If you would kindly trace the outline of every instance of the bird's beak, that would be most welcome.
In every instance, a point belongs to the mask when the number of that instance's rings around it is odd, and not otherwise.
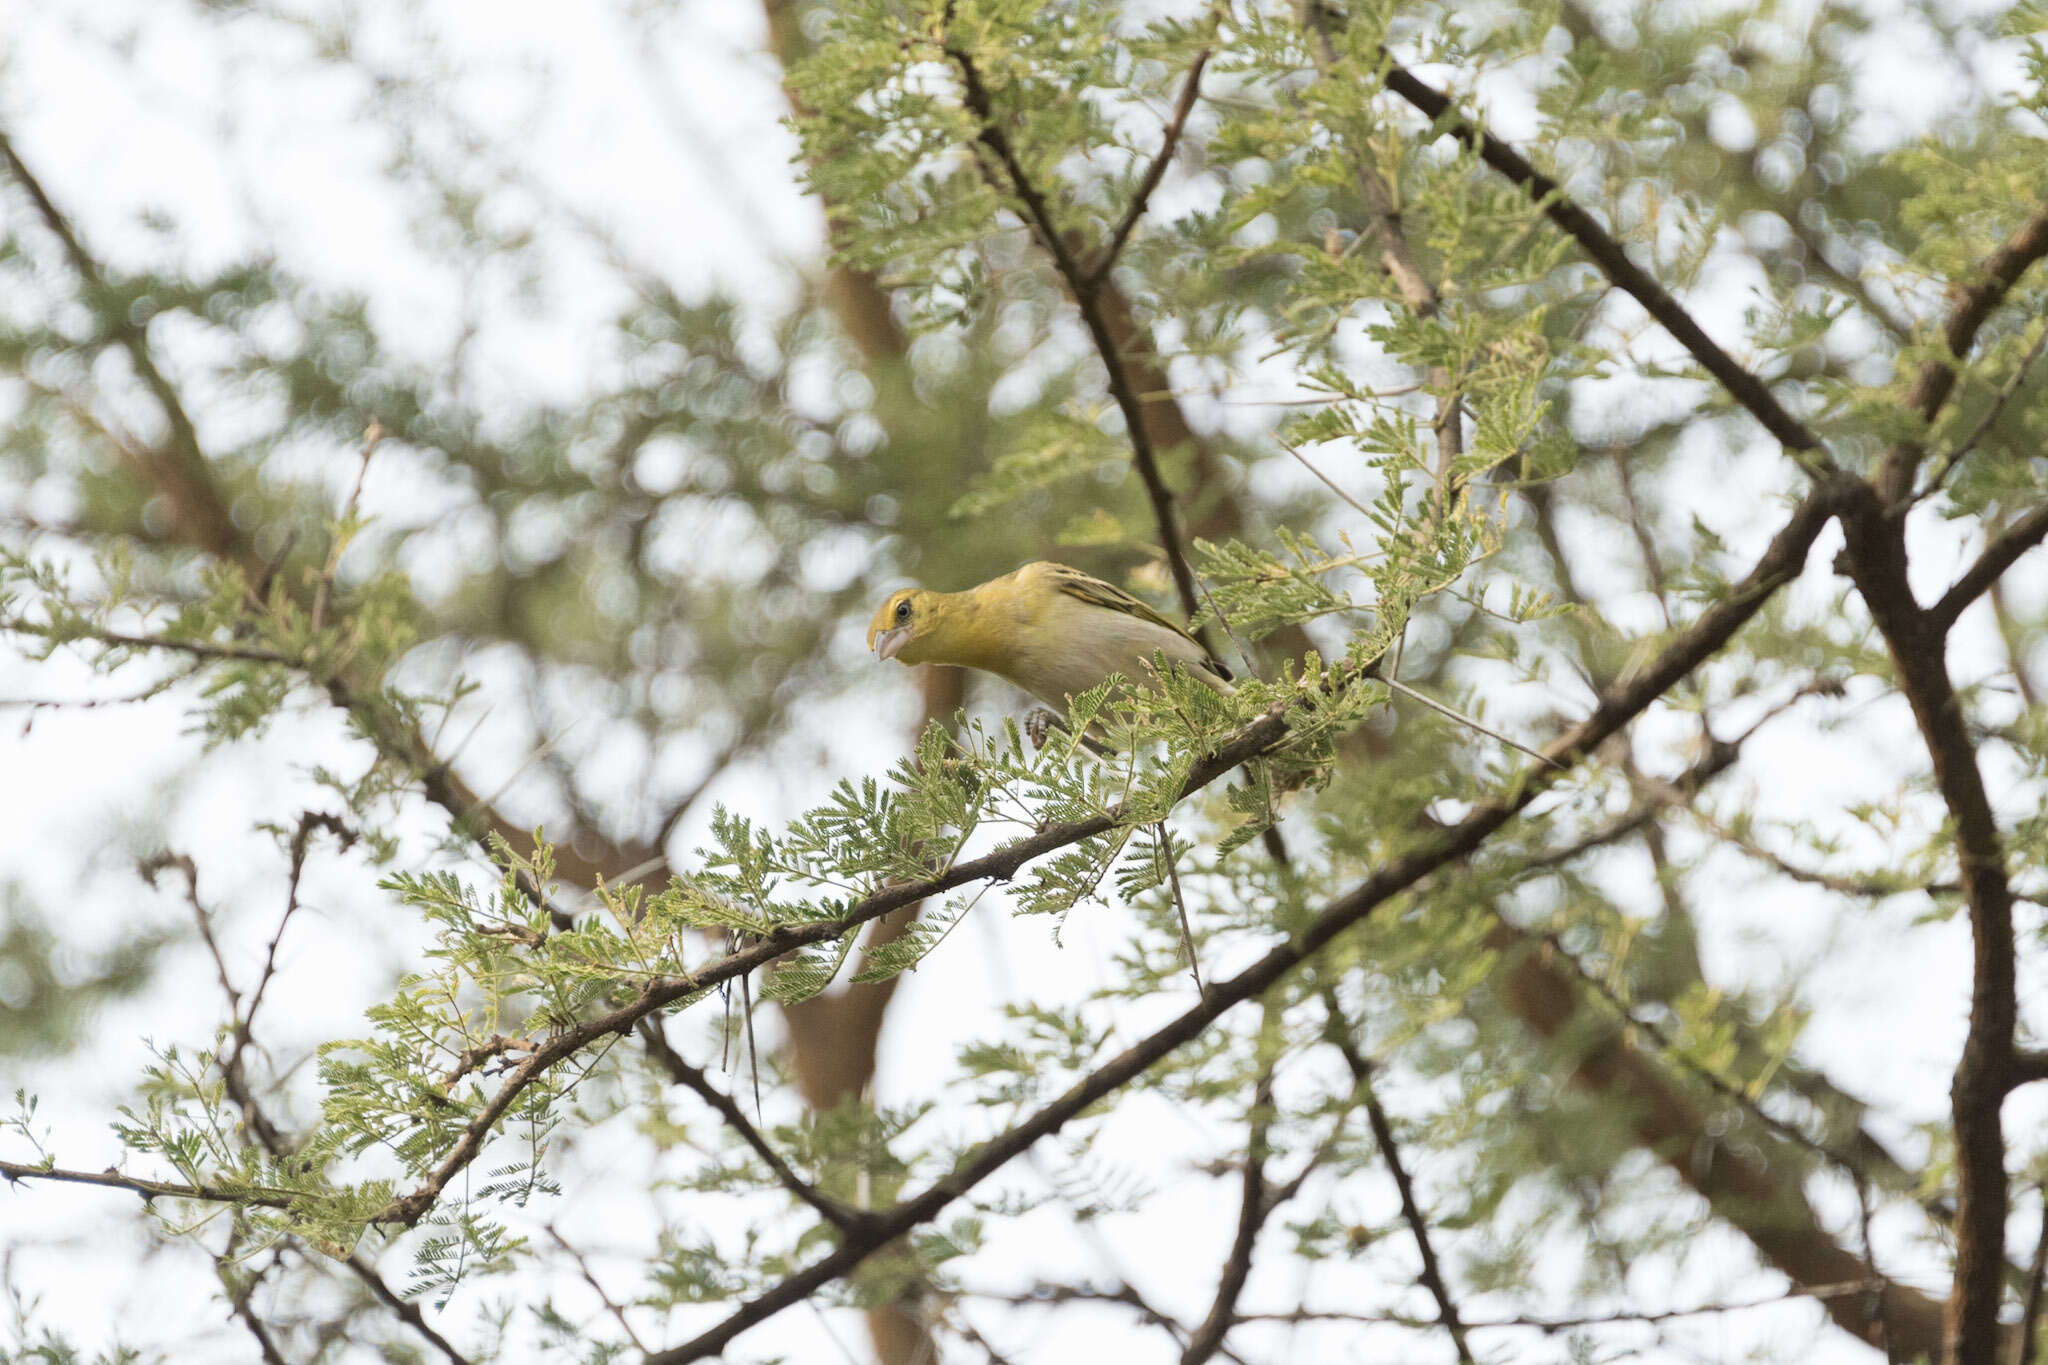
[[[870,633],[870,644],[878,659],[885,661],[894,658],[910,639],[911,627],[906,625],[886,630]]]

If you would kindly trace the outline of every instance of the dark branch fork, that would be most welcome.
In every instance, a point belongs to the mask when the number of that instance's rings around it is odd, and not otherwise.
[[[2048,531],[2048,509],[2036,508],[2001,536],[1932,609],[1920,606],[1909,583],[1904,511],[1924,452],[1917,442],[1901,441],[1885,453],[1875,484],[1837,474],[1846,544],[1842,562],[1885,642],[1929,755],[1936,785],[1954,825],[1959,877],[1972,931],[1972,988],[1968,1030],[1951,1091],[1957,1197],[1955,1281],[1945,1325],[1947,1355],[1961,1365],[1989,1365],[2003,1348],[1999,1312],[2003,1294],[2008,1188],[2001,1105],[2015,1083],[2017,1010],[2013,900],[2001,831],[1977,760],[1976,747],[1946,662],[1947,635],[1960,611]],[[1960,288],[1943,336],[1953,360],[1928,361],[1908,390],[1907,403],[1921,422],[1932,423],[1954,390],[1958,365],[1983,325],[2028,268],[2048,255],[2048,205],[2042,206],[1987,259],[1978,281]]]
[[[1136,467],[1152,508],[1161,542],[1185,614],[1192,623],[1200,607],[1199,591],[1189,562],[1172,491],[1165,482],[1136,387],[1132,382],[1103,304],[1106,277],[1170,160],[1198,91],[1200,73],[1208,57],[1206,48],[1192,65],[1164,145],[1112,241],[1092,268],[1084,263],[1054,217],[1049,200],[1028,174],[1003,128],[976,61],[964,49],[948,45],[945,53],[961,73],[964,103],[980,125],[976,143],[994,157],[1001,181],[1022,205],[1028,228],[1049,255],[1079,312],[1106,371],[1108,385],[1125,422]],[[1204,631],[1197,632],[1206,649],[1218,653]]]
[[[1907,581],[1903,517],[1924,452],[1917,441],[1901,441],[1886,452],[1873,483],[1836,470],[1813,431],[1786,411],[1763,382],[1732,359],[1592,218],[1509,146],[1457,112],[1449,98],[1414,76],[1383,49],[1379,53],[1386,87],[1478,152],[1486,163],[1524,189],[1554,223],[1576,239],[1611,282],[1638,300],[1765,428],[1792,450],[1810,453],[1849,538],[1844,563],[1885,639],[1932,760],[1937,785],[1956,825],[1959,866],[1974,933],[1971,1025],[1956,1075],[1952,1111],[1958,1150],[1957,1270],[1946,1329],[1948,1354],[1962,1365],[1990,1365],[1999,1350],[2007,1187],[2000,1105],[2014,1082],[2016,1007],[2011,894],[2000,833],[1945,661],[1946,633],[1958,614],[2048,531],[2048,509],[2035,508],[1998,538],[1933,609],[1920,607]],[[2048,254],[2048,206],[2028,219],[1983,262],[1974,280],[1956,285],[1943,336],[1949,356],[1926,361],[1907,391],[1906,404],[1923,423],[1933,423],[1955,388],[1959,367],[1983,325],[2028,269]]]

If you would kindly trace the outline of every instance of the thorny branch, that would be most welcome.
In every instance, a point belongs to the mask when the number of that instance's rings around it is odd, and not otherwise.
[[[1473,1365],[1464,1322],[1443,1276],[1428,1226],[1387,1115],[1372,1087],[1372,1065],[1358,1050],[1334,988],[1322,992],[1326,1015],[1325,1037],[1340,1054],[1352,1076],[1375,1139],[1398,1191],[1403,1215],[1421,1258],[1421,1281],[1438,1306],[1439,1322],[1450,1336],[1462,1365]]]

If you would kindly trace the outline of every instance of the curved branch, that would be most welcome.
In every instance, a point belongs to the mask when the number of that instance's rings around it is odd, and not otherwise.
[[[1372,1087],[1372,1064],[1359,1052],[1354,1042],[1350,1024],[1342,1012],[1334,987],[1322,992],[1326,1013],[1326,1037],[1338,1051],[1354,1079],[1355,1088],[1367,1112],[1368,1122],[1397,1190],[1404,1219],[1417,1246],[1422,1266],[1420,1280],[1437,1304],[1441,1324],[1451,1338],[1461,1365],[1472,1365],[1473,1359],[1460,1313],[1444,1279],[1429,1228],[1395,1138],[1390,1120]]]
[[[1512,147],[1460,113],[1450,99],[1403,67],[1384,49],[1380,50],[1385,87],[1431,119],[1433,125],[1475,149],[1486,164],[1522,188],[1555,225],[1571,236],[1610,282],[1629,295],[1669,332],[1726,391],[1784,445],[1796,451],[1820,451],[1822,440],[1781,404],[1762,379],[1733,359],[1662,285],[1629,258],[1625,248],[1551,178],[1538,171]]]
[[[2024,514],[1991,538],[1978,558],[1925,613],[1929,627],[1945,634],[1965,609],[1991,588],[2018,559],[2048,536],[2048,502]]]
[[[1478,805],[1459,823],[1436,832],[1417,847],[1389,861],[1363,883],[1331,902],[1293,938],[1277,945],[1234,977],[1212,985],[1205,999],[1093,1072],[1025,1121],[995,1137],[950,1175],[877,1216],[872,1228],[738,1309],[722,1322],[686,1343],[645,1357],[649,1365],[676,1365],[717,1355],[740,1334],[853,1270],[884,1245],[934,1217],[1014,1159],[1196,1037],[1231,1008],[1262,993],[1389,900],[1471,853],[1551,786],[1554,770],[1539,767],[1508,794]],[[1593,714],[1546,747],[1546,756],[1559,763],[1581,759],[1626,725],[1692,669],[1719,650],[1802,567],[1809,549],[1834,513],[1834,497],[1818,487],[1802,501],[1749,574],[1628,682],[1603,695]]]
[[[241,1186],[203,1182],[185,1183],[130,1176],[111,1168],[97,1172],[0,1161],[0,1177],[12,1182],[40,1180],[93,1186],[127,1191],[147,1200],[171,1198],[202,1202],[288,1209],[310,1196],[257,1186]]]

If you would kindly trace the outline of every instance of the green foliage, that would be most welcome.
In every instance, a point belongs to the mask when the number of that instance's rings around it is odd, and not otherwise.
[[[12,177],[0,250],[0,465],[32,526],[0,546],[0,628],[35,669],[82,659],[111,704],[177,707],[208,765],[346,719],[293,760],[313,807],[352,832],[340,866],[307,870],[304,825],[281,807],[261,827],[290,856],[287,918],[381,887],[364,941],[414,944],[355,1032],[267,1055],[300,964],[273,939],[252,969],[194,893],[200,989],[227,988],[212,1036],[165,1039],[113,1128],[129,1173],[200,1189],[151,1201],[167,1236],[206,1243],[229,1299],[268,1284],[283,1299],[354,1255],[487,1343],[472,1358],[620,1359],[757,1297],[859,1233],[818,1208],[873,1212],[949,1183],[980,1151],[1226,980],[1484,803],[1529,791],[1529,757],[1387,685],[1397,680],[1522,743],[1558,735],[1719,603],[1808,476],[1598,273],[1537,200],[1388,90],[1388,51],[1493,125],[1859,472],[1901,440],[1924,446],[1917,521],[1981,538],[2038,502],[2048,425],[2038,268],[1988,321],[1932,423],[1902,400],[1948,349],[1942,310],[2048,187],[2041,5],[1925,23],[1942,43],[1998,44],[2012,87],[1994,98],[1949,91],[1924,131],[1889,131],[1858,46],[1891,20],[1835,7],[1050,5],[1031,0],[850,0],[779,10],[802,174],[832,223],[832,269],[777,304],[683,293],[588,223],[604,307],[583,373],[544,398],[395,335],[373,292],[324,289],[269,259],[202,270],[146,250],[85,273]],[[1722,1229],[1853,1242],[1827,1220],[1848,1188],[1938,1243],[1921,1210],[1953,1177],[1945,1133],[1870,1168],[1860,1109],[1819,1071],[1798,967],[1731,980],[1720,968],[1751,877],[1859,941],[1957,917],[1955,837],[1931,780],[1880,723],[1897,671],[1854,594],[1805,582],[1481,846],[1411,883],[1275,984],[1039,1139],[1033,1175],[994,1179],[864,1262],[815,1301],[896,1312],[914,1300],[953,1333],[1043,1223],[1116,1233],[1192,1189],[1234,1208],[1254,1126],[1288,1202],[1262,1239],[1349,1288],[1362,1315],[1413,1313],[1411,1240],[1362,1109],[1367,1085],[1388,1110],[1458,1295],[1635,1307],[1644,1278],[1721,1283]],[[1026,745],[1007,691],[930,709],[903,758],[858,627],[902,576],[953,589],[1056,553],[1174,608],[1157,510],[1133,464],[1136,411],[1192,556],[1200,629],[1251,666],[1228,695],[1172,668],[1077,695],[1042,749]],[[519,312],[566,266],[515,145],[471,127],[429,76],[369,72],[405,202],[450,278],[515,281]],[[912,1071],[817,1078],[777,1055],[782,1025],[720,1017],[758,995],[798,1028],[911,973],[957,987],[980,931],[1068,954],[949,1037],[901,1045]],[[9,889],[0,941],[0,1054],[61,1057],[105,1010],[155,987],[178,935],[148,928],[83,953],[56,912]],[[2048,726],[2030,688],[2042,613],[2016,598],[1960,701],[1996,772],[2011,874],[2025,896],[2048,895]],[[1817,784],[1849,749],[1887,774],[1825,807],[1690,781],[1703,757],[1797,704],[1807,751],[1766,771]],[[596,1165],[658,1207],[595,1271],[558,1231]],[[1784,1199],[1767,1217],[1684,1193],[1727,1153],[1755,1158]],[[221,9],[307,38],[322,67],[364,75],[358,36],[260,3]],[[1216,1154],[1211,1166],[1135,1165],[1129,1126],[1168,1112]],[[389,1311],[374,1289],[301,1334],[307,1360]],[[23,1309],[0,1362],[85,1358]],[[30,1164],[60,1167],[25,1091],[4,1136]],[[1165,179],[1147,179],[1196,55],[1207,65]],[[1285,738],[1220,779],[1211,759],[1272,714]],[[758,1033],[764,1054],[692,1085],[705,1054]],[[155,354],[200,418],[188,430],[138,366]],[[1667,1088],[1661,1110],[1615,1076],[1623,1048]],[[1587,1328],[1560,1358],[1620,1355],[1634,1338]],[[1001,850],[1083,821],[1094,832],[1009,861]],[[1693,1156],[1651,1120],[1696,1113]],[[2014,1163],[2038,1176],[2048,1150],[2021,1136]]]

